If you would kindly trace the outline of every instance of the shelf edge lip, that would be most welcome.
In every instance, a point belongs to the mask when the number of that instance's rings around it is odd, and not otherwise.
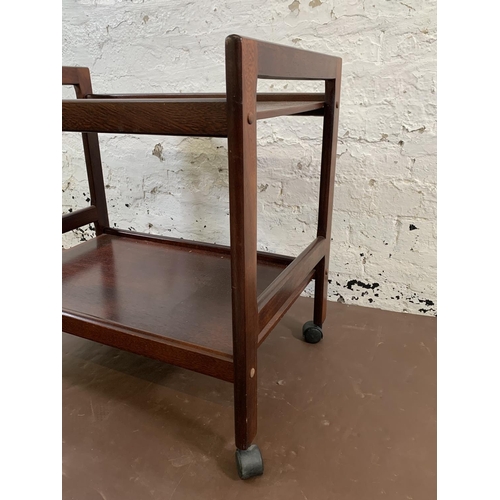
[[[316,267],[322,258],[326,257],[325,246],[326,248],[326,241],[324,237],[318,236],[294,261],[291,265],[286,268],[257,298],[258,308],[258,322],[259,326],[258,345],[262,342],[272,329],[291,306],[310,281],[316,275]]]
[[[263,109],[259,110],[258,105],[256,114],[257,120],[266,119],[282,116],[289,116],[306,115],[310,113],[318,113],[324,109],[325,103],[321,101],[300,102],[286,101],[269,101],[275,103],[286,103],[281,107],[277,107],[274,109]]]
[[[104,234],[154,242],[184,248],[192,248],[198,251],[230,256],[231,246],[201,242],[199,241],[176,238],[168,236],[144,233],[116,228],[104,228]],[[295,260],[295,257],[280,254],[276,254],[269,252],[257,251],[257,255],[258,263],[265,265],[270,265],[285,268]]]
[[[79,313],[63,308],[62,323],[62,331],[66,333],[139,355],[143,356],[229,382],[234,383],[234,367],[232,356],[222,353],[218,354],[214,352],[210,353],[201,346],[188,346],[169,338],[163,338],[147,332],[136,332],[133,328],[121,326],[116,327],[100,318],[95,321],[93,316]]]
[[[213,93],[121,93],[100,94],[96,93],[88,94],[84,97],[87,99],[191,99],[195,100],[206,99],[222,99],[226,100],[227,96],[225,92],[217,92]],[[257,102],[302,101],[324,101],[325,97],[325,92],[257,92],[256,97]]]
[[[62,313],[63,317],[73,318],[73,319],[98,326],[102,326],[128,336],[132,336],[139,337],[146,340],[151,340],[159,343],[195,353],[209,356],[209,357],[232,363],[233,356],[227,353],[216,351],[206,347],[150,332],[132,327],[116,322],[89,314],[62,307]]]
[[[296,294],[292,294],[289,298],[284,304],[282,308],[275,313],[275,314],[269,321],[262,329],[258,335],[257,346],[259,348],[265,340],[274,329],[279,322],[288,311],[293,305],[299,297],[302,292],[305,288],[314,278],[315,271],[311,271],[309,276],[304,281],[302,286],[298,287],[302,290],[297,289]]]
[[[62,130],[68,132],[126,134],[180,136],[219,137],[227,137],[227,121],[226,104],[224,99],[211,100],[207,99],[197,100],[179,99],[62,99]],[[195,119],[189,119],[194,107],[195,109]]]

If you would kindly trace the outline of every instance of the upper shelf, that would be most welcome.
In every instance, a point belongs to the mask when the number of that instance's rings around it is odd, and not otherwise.
[[[90,95],[85,99],[63,100],[63,112],[62,125],[63,131],[142,134],[192,136],[227,137],[227,106],[225,94],[126,94],[122,95]],[[324,94],[283,94],[257,94],[256,120],[288,115],[323,115]]]

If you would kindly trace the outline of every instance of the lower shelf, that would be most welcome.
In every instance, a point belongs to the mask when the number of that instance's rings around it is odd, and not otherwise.
[[[232,352],[230,255],[179,247],[168,244],[105,234],[63,252],[63,327],[64,331],[221,378],[231,380]],[[259,261],[258,272],[258,294],[262,291],[287,267]]]

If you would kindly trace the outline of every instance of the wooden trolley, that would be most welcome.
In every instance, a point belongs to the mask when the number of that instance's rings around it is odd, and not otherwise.
[[[63,67],[62,84],[74,86],[77,99],[63,100],[63,131],[81,132],[91,197],[90,206],[62,216],[63,233],[90,223],[95,224],[96,238],[63,251],[63,331],[98,342],[222,379],[234,384],[236,462],[240,477],[244,479],[263,473],[263,460],[257,445],[253,444],[257,429],[257,349],[311,280],[315,279],[314,317],[303,328],[305,342],[316,343],[323,337],[321,328],[325,320],[341,74],[341,58],[232,35],[226,38],[226,94],[141,94],[103,95],[93,94],[89,70],[81,67]],[[112,133],[228,137],[230,247],[110,228],[108,216],[98,138],[98,133]],[[297,258],[257,251],[257,157],[256,120],[284,115],[324,116],[317,236]],[[325,80],[325,93],[256,93],[257,78],[296,80]]]

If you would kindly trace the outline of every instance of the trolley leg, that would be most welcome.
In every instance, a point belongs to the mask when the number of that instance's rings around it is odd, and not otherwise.
[[[327,306],[328,276],[328,268],[325,256],[318,264],[316,267],[315,288],[314,305],[314,324],[321,328],[326,318]]]
[[[326,244],[325,256],[321,260],[316,267],[315,282],[314,314],[313,321],[306,322],[303,328],[304,340],[309,343],[317,343],[323,338],[322,326],[326,318],[328,287],[328,272],[330,248],[334,185],[338,128],[338,114],[340,95],[340,84],[341,70],[339,66],[337,79],[325,81],[325,105],[323,131],[320,190],[320,194],[318,214],[318,225],[317,236],[325,238]]]
[[[234,385],[235,432],[236,451],[235,454],[238,473],[241,479],[245,479],[263,474],[263,461],[261,453],[257,445],[252,443],[257,431],[257,381],[256,370],[250,367],[249,371],[250,377],[236,377]],[[235,375],[237,375],[236,366],[235,364]],[[238,369],[238,373],[244,371]],[[255,365],[255,363],[249,363]]]
[[[323,257],[316,267],[315,282],[314,310],[313,321],[309,321],[304,324],[302,331],[305,342],[312,344],[320,342],[323,336],[322,326],[326,318],[327,304],[328,270],[326,257]]]
[[[231,263],[233,353],[236,462],[240,478],[246,479],[263,473],[263,461],[258,447],[252,443],[257,431],[257,352],[258,328],[257,287],[257,160],[256,115],[257,57],[255,41],[229,37],[226,41],[226,70],[228,121],[228,150]]]

